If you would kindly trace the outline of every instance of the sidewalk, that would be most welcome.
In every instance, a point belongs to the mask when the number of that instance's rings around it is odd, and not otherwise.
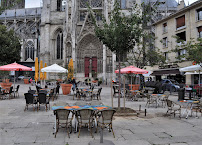
[[[161,145],[198,145],[202,144],[202,122],[201,124],[202,118],[199,112],[199,119],[195,118],[195,114],[187,119],[186,120],[184,116],[181,120],[178,116],[174,117],[166,117],[163,115],[167,112],[167,108],[158,107],[158,108],[153,107],[145,108],[146,101],[142,102],[138,102],[126,101],[126,107],[130,107],[137,110],[139,109],[139,105],[141,105],[142,110],[147,109],[147,117],[138,117],[134,116],[126,117],[114,117],[113,124],[113,128],[116,136],[114,139],[112,132],[108,132],[107,128],[104,131],[104,139],[113,141],[115,145],[152,145],[156,144]],[[94,138],[91,137],[90,132],[85,128],[81,130],[80,138],[78,138],[78,133],[71,133],[69,139],[65,128],[59,129],[59,131],[56,138],[54,138],[53,131],[54,131],[53,127],[54,125],[55,117],[52,110],[48,110],[47,113],[42,105],[40,110],[34,112],[30,105],[29,110],[24,112],[25,104],[24,93],[28,91],[30,85],[20,84],[19,92],[20,94],[20,98],[8,100],[0,100],[0,144],[3,145],[50,145],[88,145],[89,142],[94,139],[99,139],[99,133],[94,133],[95,129],[93,132]],[[104,87],[101,94],[102,102],[106,105],[111,105],[111,91],[110,87]],[[51,100],[51,107],[54,102],[63,101],[68,102],[71,106],[76,100],[72,99],[72,95],[64,96],[60,95],[59,99],[53,102]],[[176,94],[169,97],[169,99],[173,100],[177,100]],[[114,98],[114,107],[117,107],[118,98]],[[121,99],[121,106],[123,106],[123,99]]]

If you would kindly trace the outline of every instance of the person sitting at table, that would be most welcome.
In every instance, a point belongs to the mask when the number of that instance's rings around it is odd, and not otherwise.
[[[44,91],[45,89],[48,93],[49,91],[49,89],[47,85],[45,85]]]

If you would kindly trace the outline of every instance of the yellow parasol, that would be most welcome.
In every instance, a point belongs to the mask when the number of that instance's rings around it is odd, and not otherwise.
[[[47,75],[45,71],[44,74],[44,80],[46,80]],[[44,68],[47,67],[47,63],[45,63]]]
[[[35,59],[35,81],[37,82],[38,81],[39,73],[38,74],[39,69],[38,58],[37,56]]]
[[[43,72],[41,72],[41,70],[43,67],[43,61],[41,59],[40,64],[40,80],[43,80]]]
[[[68,65],[68,79],[73,79],[74,72],[73,59],[71,59]]]

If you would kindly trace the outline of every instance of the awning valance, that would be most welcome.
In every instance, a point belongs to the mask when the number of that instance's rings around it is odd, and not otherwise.
[[[176,74],[180,74],[180,73],[179,69],[163,69],[161,70],[152,71],[154,72],[150,75],[156,76],[157,75],[163,75]]]

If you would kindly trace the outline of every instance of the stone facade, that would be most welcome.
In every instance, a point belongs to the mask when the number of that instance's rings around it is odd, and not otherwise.
[[[48,65],[56,63],[65,67],[67,66],[69,60],[73,57],[74,66],[77,78],[91,77],[96,76],[100,78],[106,79],[111,77],[111,75],[115,76],[114,72],[116,65],[116,59],[115,55],[104,46],[94,34],[94,27],[89,17],[86,2],[86,0],[66,0],[66,2],[63,2],[63,7],[61,1],[49,0],[45,0],[43,4],[41,19],[41,34],[40,57],[44,62],[48,62]],[[94,10],[98,11],[105,16],[107,22],[109,14],[113,8],[114,0],[88,0],[89,4],[92,8]],[[124,4],[122,5],[125,9],[126,12],[128,8],[131,8],[133,0],[123,0]],[[101,16],[96,16],[98,23],[102,24]]]
[[[189,6],[185,7],[184,8],[184,3],[182,0],[181,3],[178,8],[178,12],[171,15],[170,16],[155,23],[155,34],[157,38],[155,41],[155,46],[159,48],[165,55],[168,64],[176,63],[176,61],[179,68],[189,66],[193,63],[185,60],[184,61],[179,63],[178,61],[180,61],[176,58],[178,55],[182,55],[187,52],[180,48],[178,53],[174,52],[171,52],[176,46],[177,45],[181,46],[181,43],[177,43],[175,38],[172,37],[178,35],[182,40],[185,40],[185,43],[191,40],[191,38],[197,39],[197,38],[201,37],[201,35],[198,28],[202,27],[202,1],[198,1]],[[193,84],[193,79],[189,79],[192,77],[190,75],[186,75],[186,84]],[[181,25],[177,22],[180,18],[184,19],[182,23],[184,22],[186,23]]]

